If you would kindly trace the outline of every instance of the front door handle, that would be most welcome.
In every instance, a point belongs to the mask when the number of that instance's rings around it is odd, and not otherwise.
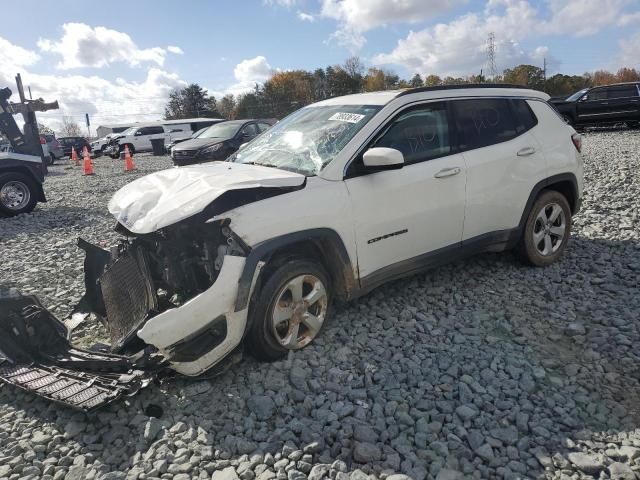
[[[535,148],[531,147],[524,147],[517,152],[517,156],[527,156],[531,155],[535,153]]]
[[[451,168],[446,168],[441,170],[434,175],[434,178],[444,178],[456,175],[460,173],[462,168],[458,167],[453,167]]]

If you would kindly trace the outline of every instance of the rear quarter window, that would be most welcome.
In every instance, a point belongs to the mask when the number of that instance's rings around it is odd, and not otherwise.
[[[531,129],[537,125],[538,120],[528,103],[522,99],[512,99],[511,104],[514,118],[516,133],[519,135]]]
[[[460,150],[467,150],[479,148],[507,141],[514,138],[517,134],[511,106],[508,99],[495,99],[488,98],[484,99],[454,100],[452,106]]]

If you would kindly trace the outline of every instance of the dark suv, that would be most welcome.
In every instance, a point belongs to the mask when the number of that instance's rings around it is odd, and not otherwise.
[[[271,127],[276,121],[271,119],[249,119],[247,120],[237,120],[220,122],[209,127],[196,138],[192,138],[180,143],[171,149],[171,154],[174,164],[178,166],[217,160],[224,160],[237,151],[241,145],[250,141]]]
[[[591,126],[624,123],[631,128],[640,128],[640,82],[630,82],[590,88],[581,90],[564,99],[550,99],[550,101],[564,118],[566,122],[574,126]]]
[[[62,146],[65,156],[70,157],[71,153],[72,147],[74,147],[77,154],[81,157],[84,147],[87,147],[88,152],[92,152],[91,146],[87,139],[83,137],[77,137],[62,137],[58,139]]]

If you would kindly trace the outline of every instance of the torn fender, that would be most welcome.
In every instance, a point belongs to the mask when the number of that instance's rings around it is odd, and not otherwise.
[[[108,207],[112,215],[131,232],[138,234],[150,233],[183,220],[201,212],[215,200],[227,191],[260,188],[297,188],[305,183],[305,176],[298,173],[263,166],[225,162],[213,162],[171,169],[156,172],[131,182],[117,192],[110,201]]]

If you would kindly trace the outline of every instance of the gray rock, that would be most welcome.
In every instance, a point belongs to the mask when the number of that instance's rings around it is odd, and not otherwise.
[[[234,468],[230,466],[225,468],[221,470],[217,470],[212,474],[211,480],[240,480]]]
[[[382,453],[379,447],[375,445],[370,443],[360,442],[356,442],[353,452],[353,457],[356,462],[361,463],[368,463],[378,461],[381,459]]]
[[[588,474],[595,474],[601,471],[604,468],[602,456],[580,452],[572,452],[567,455],[568,460],[579,470]]]
[[[636,475],[629,465],[620,462],[616,462],[608,465],[608,470],[611,480],[636,480]]]
[[[586,330],[584,325],[580,323],[576,322],[572,322],[566,325],[565,332],[568,336],[573,336],[584,335],[586,334]]]
[[[378,436],[372,428],[367,425],[356,425],[354,428],[354,436],[353,434],[354,439],[360,442],[374,443],[378,440]]]
[[[465,476],[462,472],[446,468],[442,468],[438,473],[435,480],[464,480]]]
[[[463,421],[467,421],[473,419],[478,415],[478,411],[474,408],[468,405],[462,405],[456,408],[456,413]]]
[[[249,398],[247,404],[249,410],[253,412],[259,420],[266,420],[272,417],[275,411],[276,406],[273,400],[267,396],[257,395]]]
[[[482,458],[483,460],[488,461],[492,460],[494,457],[494,455],[492,447],[488,444],[484,444],[473,451],[478,455],[478,457]]]

